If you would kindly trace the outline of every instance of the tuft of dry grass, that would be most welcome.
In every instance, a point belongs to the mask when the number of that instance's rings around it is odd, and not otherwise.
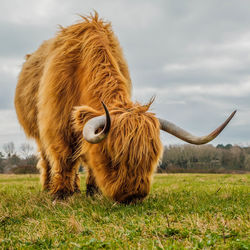
[[[82,232],[83,230],[83,225],[82,227],[81,223],[78,222],[74,215],[73,215],[69,218],[68,222],[69,230],[74,233],[78,234]]]

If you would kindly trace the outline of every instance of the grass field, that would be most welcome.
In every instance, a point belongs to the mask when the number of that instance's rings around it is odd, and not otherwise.
[[[113,249],[117,248],[134,249],[239,249],[250,249],[249,235],[250,193],[250,175],[180,174],[171,174],[167,175],[155,175],[154,183],[149,197],[141,204],[124,206],[114,203],[99,195],[94,198],[86,198],[84,191],[85,176],[82,176],[82,194],[74,196],[68,200],[54,204],[48,194],[41,191],[38,175],[0,175],[0,248],[7,249],[46,249],[50,248],[71,249],[91,249],[102,248]]]

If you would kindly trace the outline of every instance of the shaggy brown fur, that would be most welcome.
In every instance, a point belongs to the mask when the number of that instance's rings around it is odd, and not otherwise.
[[[131,82],[127,65],[118,41],[111,29],[111,25],[99,19],[97,13],[90,17],[82,17],[84,21],[62,29],[55,38],[44,42],[38,50],[32,54],[27,56],[21,72],[16,90],[15,103],[18,118],[27,136],[35,138],[40,152],[40,159],[38,165],[42,171],[41,178],[44,189],[49,189],[57,198],[62,198],[79,190],[78,166],[82,162],[89,171],[87,178],[87,190],[90,195],[99,189],[106,196],[120,202],[129,202],[136,199],[143,199],[149,192],[152,174],[156,166],[162,151],[162,147],[159,136],[159,122],[153,113],[148,112],[151,103],[143,106],[131,101]],[[110,112],[112,123],[108,137],[99,144],[91,144],[85,141],[82,136],[82,128],[89,119],[99,115],[103,115],[102,101],[106,104]]]

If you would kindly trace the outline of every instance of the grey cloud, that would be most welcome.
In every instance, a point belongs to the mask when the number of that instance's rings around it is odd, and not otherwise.
[[[48,39],[52,36],[53,33],[51,29],[52,28],[40,26],[36,27],[27,25],[27,26],[17,24],[9,23],[0,23],[0,41],[1,39],[0,54],[2,56],[17,57],[24,58],[25,54],[33,52],[40,45],[42,41]],[[57,30],[54,30],[54,34],[55,32]]]
[[[1,87],[0,96],[0,110],[3,109],[8,109],[13,108],[14,91],[16,83],[16,81],[15,77],[11,76],[7,73],[4,73],[0,71],[0,89]]]

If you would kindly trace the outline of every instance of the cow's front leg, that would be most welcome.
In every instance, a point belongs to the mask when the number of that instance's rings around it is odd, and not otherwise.
[[[100,193],[100,191],[96,183],[95,178],[91,169],[89,168],[87,173],[86,182],[86,195],[88,196],[92,196],[97,193]]]
[[[82,192],[80,190],[80,178],[78,170],[77,171],[75,175],[75,179],[74,192],[78,193]]]
[[[41,153],[40,158],[37,164],[37,168],[40,169],[40,177],[42,185],[42,189],[47,191],[50,190],[50,172],[51,168],[49,162],[46,158],[44,153]]]
[[[50,190],[50,182],[51,168],[50,163],[46,156],[45,151],[43,149],[39,140],[37,140],[38,148],[40,153],[39,160],[37,164],[37,167],[40,171],[40,180],[42,185],[42,189],[48,191]]]
[[[63,163],[62,161],[58,160],[59,161],[54,161],[54,163],[52,167],[51,182],[51,186],[50,184],[51,189],[51,193],[53,194],[56,199],[64,199],[72,195],[75,191],[76,171],[77,166],[76,166],[71,162],[67,162]]]

